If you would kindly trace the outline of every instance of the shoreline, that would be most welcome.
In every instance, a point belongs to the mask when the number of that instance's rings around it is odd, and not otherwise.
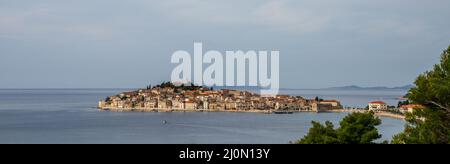
[[[273,112],[286,112],[281,114],[294,113],[303,113],[307,112],[310,113],[345,113],[362,112],[366,112],[366,110],[357,110],[339,109],[323,111],[319,112],[313,111],[297,111],[299,110],[293,111],[281,111],[259,110],[212,110],[190,109],[157,109],[137,108],[97,108],[97,109],[102,111],[121,112],[144,112],[165,113],[176,112],[183,113],[204,112],[221,112],[242,113],[250,113],[271,114],[276,114]],[[374,115],[379,117],[383,117],[396,119],[405,120],[405,116],[403,115],[386,112],[375,112]]]
[[[374,112],[374,115],[380,117],[384,117],[398,119],[405,120],[405,115],[396,114],[383,111],[378,111],[380,112]],[[335,110],[330,110],[325,112],[336,113],[345,113],[362,112],[366,112],[366,110],[354,110],[342,109],[339,109]]]

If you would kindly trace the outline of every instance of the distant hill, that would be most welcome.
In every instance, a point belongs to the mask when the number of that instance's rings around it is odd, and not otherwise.
[[[412,85],[408,85],[397,87],[385,87],[381,86],[377,87],[362,87],[355,85],[351,85],[349,86],[335,87],[325,88],[323,89],[330,90],[408,90],[415,86]]]

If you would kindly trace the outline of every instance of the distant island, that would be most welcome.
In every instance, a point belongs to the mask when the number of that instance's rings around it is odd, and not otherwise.
[[[159,112],[172,112],[176,111],[185,112],[210,111],[229,112],[246,112],[279,113],[288,113],[305,111],[318,112],[334,110],[338,110],[343,108],[341,104],[338,100],[324,100],[319,98],[311,99],[306,99],[300,96],[279,95],[267,97],[247,91],[234,90],[230,89],[215,89],[211,87],[197,86],[190,84],[175,85],[170,82],[165,82],[155,86],[147,86],[146,88],[128,92],[121,93],[117,95],[110,96],[98,103],[98,108],[102,110],[121,111]]]
[[[408,90],[414,87],[413,85],[408,85],[396,87],[387,87],[383,86],[371,87],[363,87],[356,85],[349,85],[347,86],[334,87],[322,88],[280,88],[280,90]],[[257,88],[248,87],[238,87],[236,88],[251,89],[259,89],[256,87]],[[226,88],[228,87],[223,87]]]
[[[355,85],[348,85],[350,86],[335,87],[325,88],[325,90],[408,90],[414,87],[413,85],[408,85],[396,87],[386,87],[382,86],[374,87],[362,87]]]
[[[280,88],[280,90],[408,90],[414,87],[414,85],[407,85],[395,87],[378,86],[374,87],[363,87],[356,85],[349,85],[347,86],[332,87],[324,88],[312,88],[314,89],[308,88]],[[214,89],[224,89],[241,90],[250,91],[263,89],[265,89],[260,87],[254,86],[231,86],[233,87],[228,86],[224,86],[222,87],[214,87]]]

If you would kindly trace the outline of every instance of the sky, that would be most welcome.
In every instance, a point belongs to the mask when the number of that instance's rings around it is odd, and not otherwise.
[[[450,13],[448,0],[308,0],[229,0],[225,1],[211,0],[31,0],[13,1],[9,0],[0,0],[0,88],[135,88],[170,80],[171,72],[176,65],[170,63],[171,55],[177,50],[193,51],[193,42],[202,42],[204,50],[217,50],[223,52],[227,50],[280,50],[280,85],[284,88],[320,88],[350,85],[371,86],[400,86],[411,84],[417,76],[439,62],[440,53],[450,45]]]

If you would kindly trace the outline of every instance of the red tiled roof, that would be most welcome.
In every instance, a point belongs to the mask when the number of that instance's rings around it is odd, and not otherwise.
[[[370,104],[387,104],[385,102],[381,101],[372,101],[374,102],[370,102]]]

